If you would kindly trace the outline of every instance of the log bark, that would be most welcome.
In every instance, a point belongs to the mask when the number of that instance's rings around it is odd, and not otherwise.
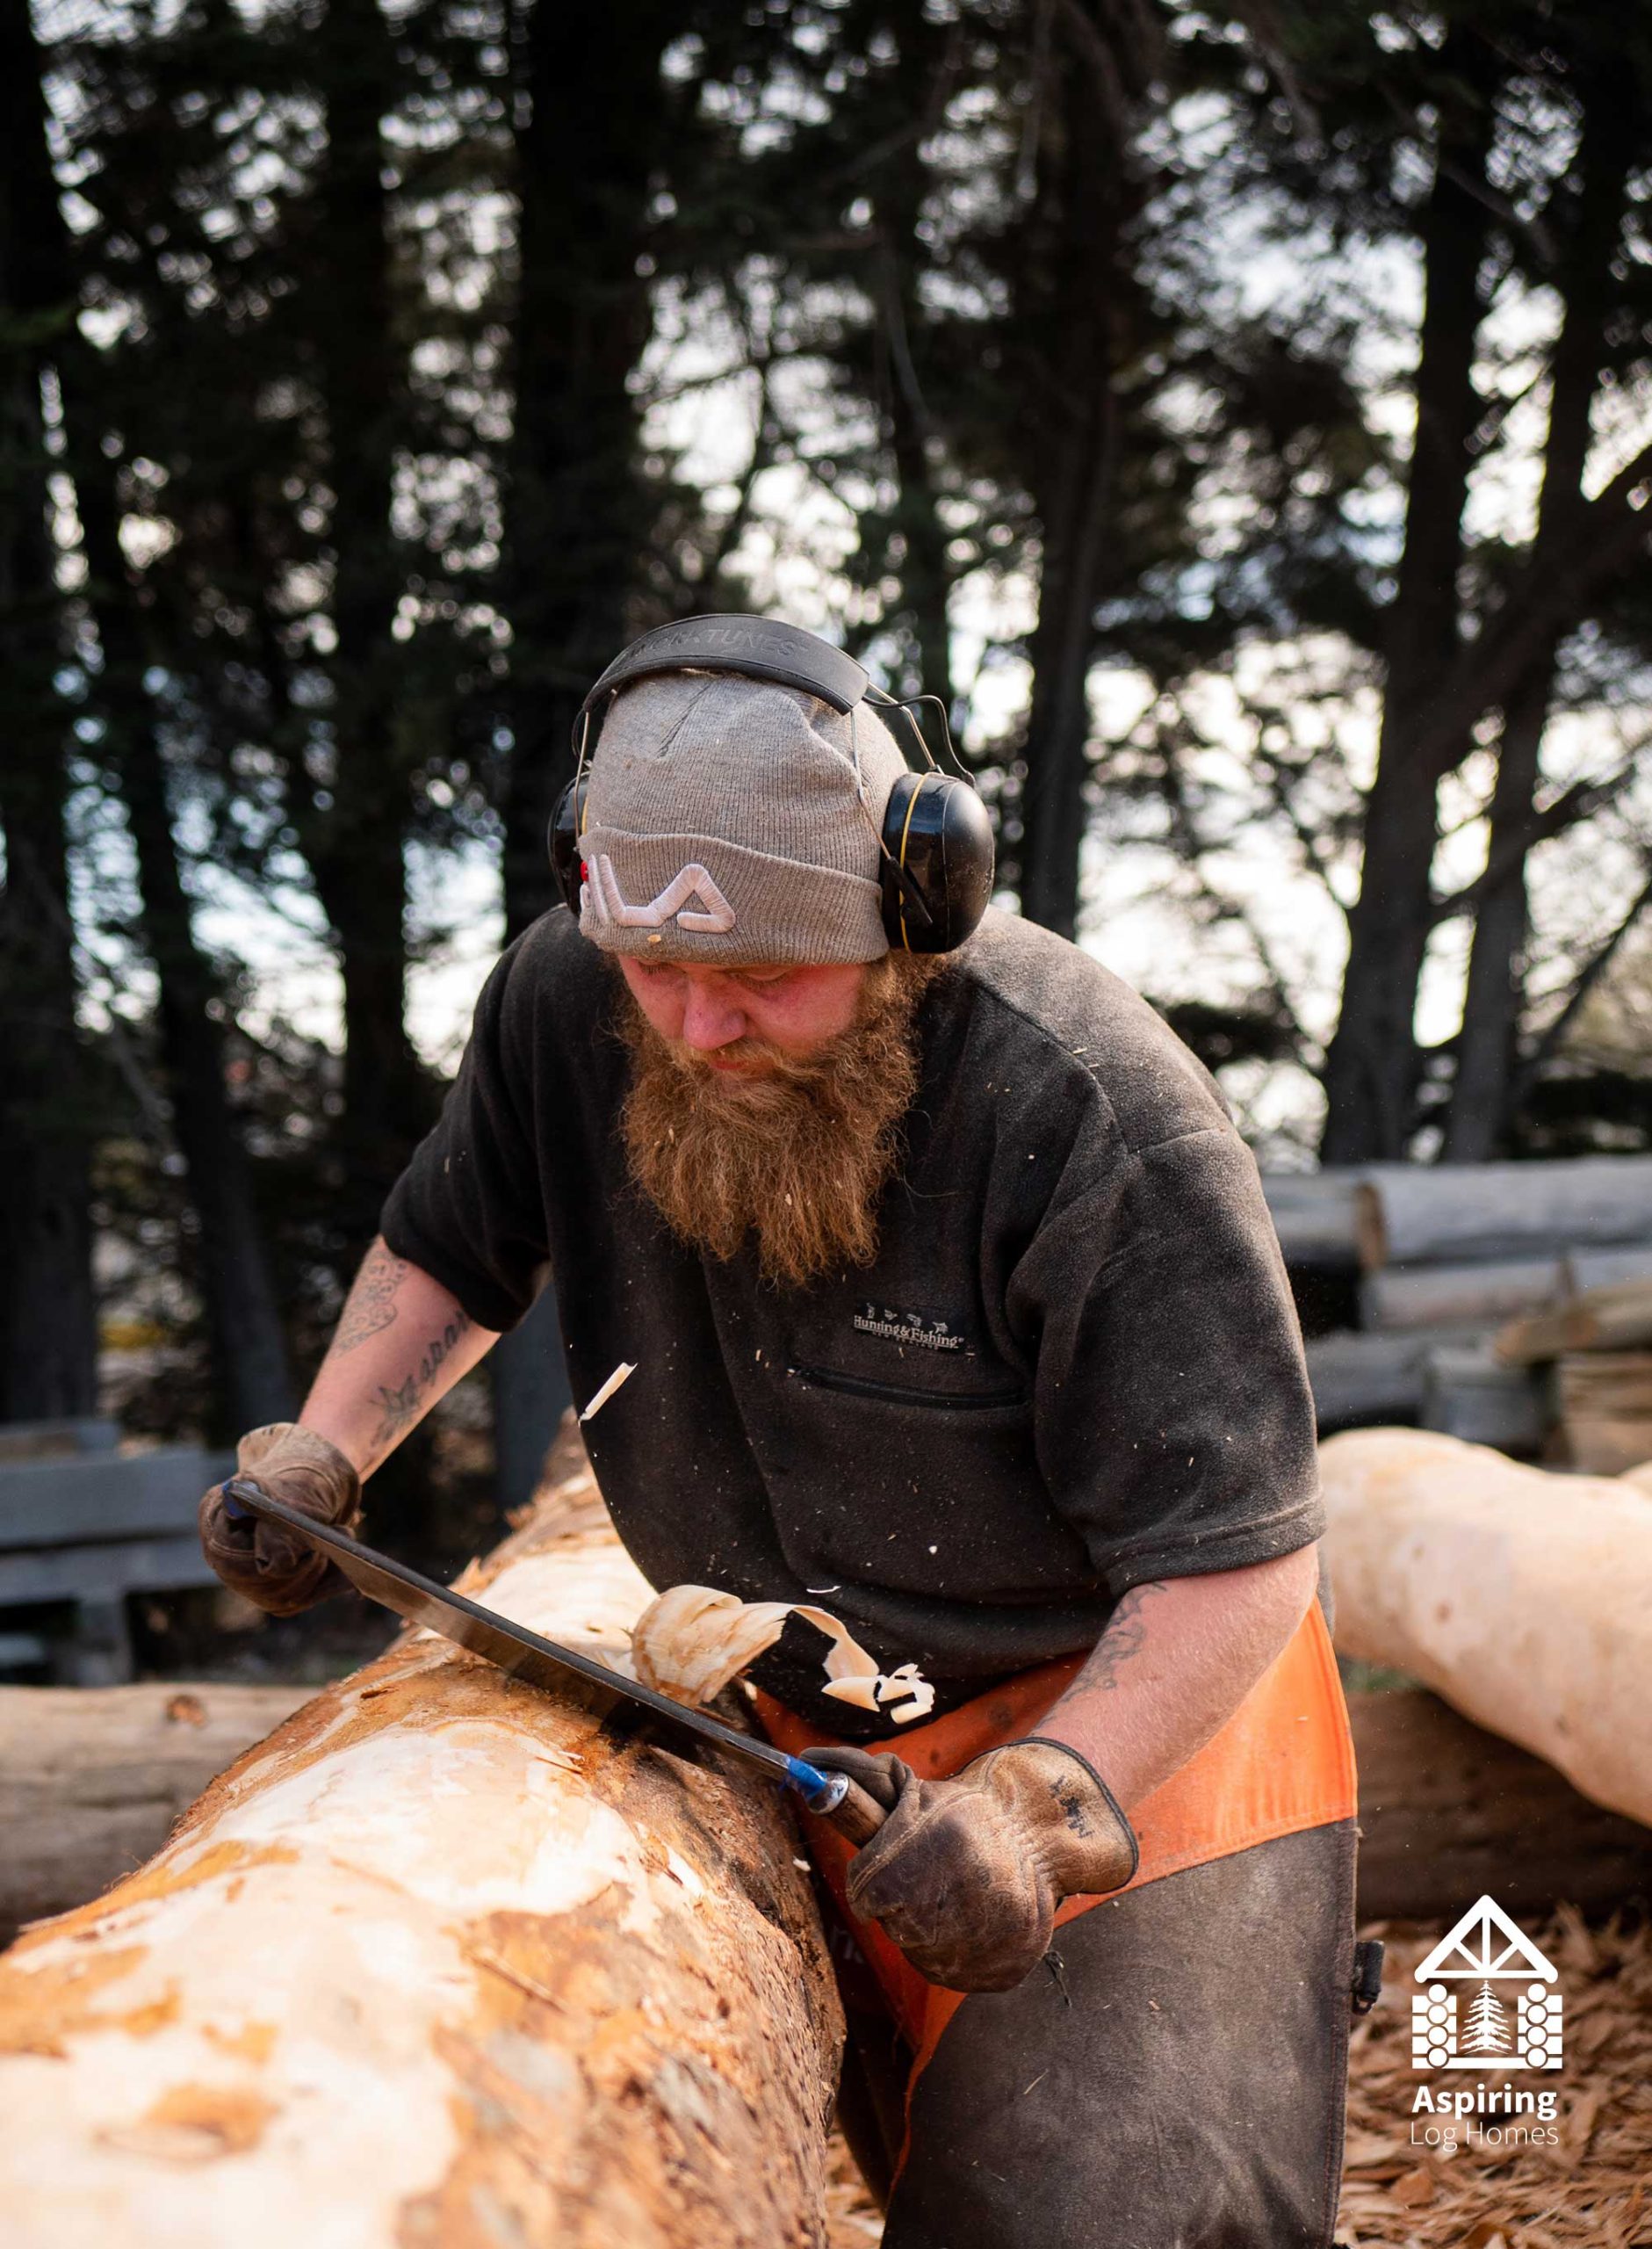
[[[1472,1899],[1488,1891],[1516,1915],[1547,1913],[1562,1901],[1587,1910],[1608,1911],[1652,1888],[1652,1830],[1587,1801],[1550,1765],[1466,1720],[1429,1692],[1418,1689],[1348,1695],[1360,1780],[1359,1912],[1361,1919],[1454,1920]]]
[[[1652,1504],[1643,1491],[1612,1479],[1559,1478],[1442,1435],[1388,1428],[1343,1434],[1320,1448],[1329,1524],[1325,1548],[1336,1595],[1337,1643],[1342,1652],[1408,1672],[1468,1717],[1549,1761],[1592,1801],[1645,1823],[1652,1819],[1652,1740],[1644,1721],[1652,1690]]]
[[[1305,1355],[1319,1429],[1325,1432],[1372,1422],[1413,1419],[1423,1412],[1430,1355],[1443,1347],[1475,1347],[1489,1335],[1486,1328],[1454,1325],[1435,1329],[1386,1332],[1337,1331],[1307,1342]]]
[[[0,1689],[0,1942],[8,1942],[21,1923],[76,1906],[130,1871],[160,1848],[175,1820],[224,1768],[310,1697],[306,1687],[170,1682],[103,1689],[13,1688]]]
[[[1563,1263],[1556,1257],[1388,1269],[1367,1273],[1360,1286],[1360,1311],[1366,1327],[1382,1330],[1407,1330],[1450,1323],[1492,1325],[1546,1305],[1563,1292]]]
[[[478,2249],[504,2243],[587,2249],[679,2249],[706,2240],[747,2249],[821,2243],[825,2144],[842,2020],[793,1834],[774,1794],[733,1772],[664,1751],[580,1701],[536,1693],[427,1634],[408,1634],[378,1662],[320,1696],[214,1784],[157,1860],[90,1906],[27,1933],[0,1963],[0,2199],[12,2249],[216,2249],[311,2240],[362,2249]],[[555,1635],[617,1650],[647,1594],[585,1478],[543,1501],[527,1527],[465,1580],[496,1606]]]
[[[1369,1270],[1390,1264],[1462,1262],[1476,1258],[1555,1255],[1597,1246],[1646,1242],[1652,1234],[1652,1157],[1599,1157],[1533,1163],[1497,1163],[1470,1167],[1374,1166],[1363,1174],[1359,1193],[1358,1228],[1361,1262]]]
[[[1504,1451],[1535,1454],[1541,1450],[1555,1416],[1547,1380],[1530,1369],[1504,1365],[1484,1344],[1472,1349],[1432,1349],[1425,1358],[1421,1426]]]

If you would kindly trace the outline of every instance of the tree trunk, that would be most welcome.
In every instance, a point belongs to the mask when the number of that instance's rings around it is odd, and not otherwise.
[[[898,44],[893,85],[898,108],[912,122],[876,177],[880,240],[876,309],[887,426],[898,494],[891,524],[905,549],[898,566],[901,589],[900,613],[915,644],[916,687],[940,698],[951,722],[953,695],[949,605],[952,573],[947,558],[948,533],[938,511],[937,464],[930,452],[938,436],[930,410],[923,375],[926,314],[917,289],[917,264],[921,250],[918,229],[933,179],[923,155],[923,121],[938,124],[946,86],[946,57],[956,35],[953,25],[934,22],[917,11],[894,28]]]
[[[366,1239],[384,1195],[430,1118],[435,1093],[415,1053],[406,1029],[408,763],[395,730],[396,653],[391,633],[403,583],[391,515],[396,449],[404,425],[406,387],[391,287],[392,258],[381,125],[396,91],[391,35],[377,0],[329,0],[318,31],[317,83],[326,101],[327,152],[320,174],[319,217],[327,249],[327,303],[313,321],[328,430],[335,652],[330,662],[334,767],[322,802],[308,808],[299,830],[339,953],[344,1016],[343,1109],[338,1139],[346,1171],[345,1232]]]
[[[504,885],[508,936],[559,901],[546,853],[547,824],[572,768],[571,723],[588,688],[634,628],[631,605],[643,577],[653,503],[638,459],[638,404],[627,384],[651,333],[651,282],[637,270],[646,246],[654,170],[673,97],[660,68],[664,47],[682,31],[682,12],[662,0],[635,0],[627,9],[537,6],[519,18],[517,167],[520,293],[515,329],[515,423],[507,469],[505,602],[513,628],[510,701],[512,740],[505,800]]]
[[[1488,831],[1488,862],[1507,869],[1483,895],[1476,909],[1443,1155],[1449,1163],[1483,1162],[1498,1153],[1504,1136],[1524,983],[1520,960],[1528,923],[1526,872],[1541,750],[1555,680],[1556,650],[1552,641],[1534,653],[1533,666],[1504,713]]]
[[[87,594],[104,660],[95,692],[107,726],[106,755],[124,795],[136,854],[142,945],[156,968],[161,1061],[173,1134],[184,1163],[189,1200],[196,1218],[195,1269],[205,1308],[213,1359],[216,1435],[227,1435],[290,1416],[293,1402],[284,1332],[246,1149],[228,1089],[219,979],[195,940],[191,904],[179,867],[163,753],[144,676],[148,659],[135,596],[119,544],[116,500],[97,440],[102,429],[79,353],[69,352],[59,369],[89,575]]]
[[[10,1941],[18,1924],[79,1906],[160,1849],[175,1819],[225,1767],[309,1698],[303,1687],[171,1683],[98,1689],[0,1688],[0,1831],[7,1839],[0,1861],[0,1942]]]
[[[0,791],[6,871],[0,902],[0,1420],[83,1415],[96,1407],[97,1324],[92,1278],[90,1154],[97,1127],[89,1063],[76,1021],[77,984],[69,908],[65,812],[69,793],[67,715],[54,682],[64,651],[52,542],[40,386],[53,337],[71,329],[76,313],[48,251],[57,197],[47,157],[40,67],[26,7],[10,8],[0,24],[0,138],[9,154],[0,187],[0,618],[4,742]]]
[[[1431,699],[1456,655],[1460,637],[1457,581],[1464,553],[1462,519],[1472,460],[1469,441],[1484,408],[1471,380],[1482,310],[1478,279],[1490,220],[1471,184],[1482,178],[1491,127],[1491,104],[1475,83],[1481,48],[1472,34],[1459,32],[1447,37],[1441,66],[1473,91],[1464,111],[1441,110],[1435,177],[1421,225],[1425,292],[1416,387],[1417,417],[1398,585],[1387,623],[1387,677],[1376,773],[1366,804],[1361,892],[1350,916],[1350,945],[1339,1019],[1325,1064],[1326,1120],[1320,1154],[1326,1164],[1403,1156],[1412,1128],[1418,1059],[1413,1030],[1417,989],[1431,924],[1431,877],[1438,835],[1438,785],[1467,746],[1467,734],[1444,743],[1421,738]]]
[[[1507,1128],[1524,986],[1520,963],[1528,925],[1526,859],[1533,837],[1540,753],[1555,676],[1558,641],[1553,633],[1533,646],[1528,670],[1506,706],[1489,828],[1488,864],[1506,870],[1482,900],[1476,915],[1445,1151],[1448,1162],[1482,1161],[1497,1152]],[[1638,103],[1633,80],[1617,72],[1587,79],[1576,225],[1555,276],[1565,307],[1551,369],[1552,395],[1533,553],[1539,559],[1564,546],[1578,512],[1599,370],[1609,351],[1605,331],[1617,294],[1612,274],[1621,237],[1626,177],[1633,160]]]
[[[198,1221],[197,1268],[212,1342],[217,1434],[232,1434],[291,1416],[293,1395],[281,1317],[254,1197],[250,1166],[227,1090],[223,1030],[212,1012],[220,997],[213,970],[194,941],[191,905],[179,872],[160,746],[148,712],[128,706],[118,758],[138,857],[144,944],[157,969],[162,1052],[174,1133],[186,1167],[189,1197]],[[123,597],[97,604],[100,635],[112,659],[118,639],[112,611]]]
[[[384,2249],[482,2240],[646,2249],[820,2244],[824,2159],[842,2018],[793,1832],[771,1789],[602,1723],[589,1705],[522,1687],[430,1635],[416,1634],[314,1701],[210,1790],[158,1859],[94,1905],[28,1933],[0,1963],[0,2191],[15,2249],[219,2248],[312,2238]],[[555,1636],[619,1649],[647,1588],[617,1545],[588,1474],[550,1495],[530,1524],[465,1581],[494,1604]]]
[[[1042,535],[1037,620],[1028,646],[1034,681],[1028,723],[1021,861],[1021,903],[1026,915],[1071,939],[1077,932],[1090,736],[1087,680],[1095,648],[1094,613],[1104,575],[1103,556],[1115,496],[1122,408],[1115,386],[1123,331],[1122,299],[1133,285],[1120,239],[1135,202],[1117,133],[1096,129],[1093,88],[1074,58],[1064,54],[1056,61],[1056,88],[1042,96],[1055,112],[1038,159],[1040,216],[1029,222],[1028,273],[1018,314],[1032,322],[1042,378],[1033,408],[1047,429],[1032,497]]]
[[[1592,1801],[1645,1823],[1652,1819],[1652,1740],[1644,1720],[1652,1689],[1652,1512],[1642,1492],[1619,1479],[1555,1477],[1441,1435],[1382,1428],[1339,1435],[1320,1448],[1329,1525],[1325,1548],[1335,1591],[1337,1645],[1342,1652],[1410,1673],[1474,1721],[1546,1759]]]
[[[198,1223],[198,1271],[212,1343],[218,1408],[239,1429],[285,1417],[292,1408],[284,1336],[253,1196],[249,1167],[228,1097],[215,976],[197,944],[175,848],[164,761],[144,676],[149,656],[119,535],[119,509],[96,396],[95,358],[69,322],[59,338],[54,356],[66,438],[66,460],[74,478],[88,573],[86,594],[104,661],[95,685],[95,707],[106,724],[105,758],[122,783],[136,850],[143,944],[156,969],[162,1059],[174,1132],[187,1169],[189,1196]],[[54,196],[41,201],[34,254],[55,278],[55,294],[66,305],[74,296],[70,245]],[[41,118],[35,145],[46,163],[45,120]]]
[[[95,1131],[88,1064],[76,1017],[76,986],[69,932],[62,813],[69,784],[43,726],[31,741],[11,737],[1,812],[8,873],[0,897],[0,987],[4,992],[0,1104],[0,1421],[68,1418],[92,1414],[97,1406],[97,1315],[92,1272],[90,1153]],[[10,604],[0,583],[0,618]],[[16,710],[15,683],[7,698]]]

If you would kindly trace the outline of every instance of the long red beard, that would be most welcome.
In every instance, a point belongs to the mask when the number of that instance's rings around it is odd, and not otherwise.
[[[869,966],[850,1029],[802,1061],[762,1040],[745,1039],[720,1051],[726,1059],[765,1064],[761,1076],[715,1072],[693,1051],[661,1038],[624,991],[621,1023],[634,1069],[622,1121],[631,1175],[681,1240],[725,1262],[754,1233],[764,1278],[800,1286],[833,1271],[867,1265],[876,1253],[876,1206],[901,1153],[899,1128],[920,1082],[913,1018],[922,993],[943,963],[892,954]]]

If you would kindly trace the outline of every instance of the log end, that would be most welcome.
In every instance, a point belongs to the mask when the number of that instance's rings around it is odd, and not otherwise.
[[[1389,1262],[1389,1248],[1381,1197],[1379,1190],[1369,1182],[1361,1182],[1356,1187],[1354,1201],[1354,1224],[1355,1241],[1360,1266],[1367,1273],[1384,1268]]]

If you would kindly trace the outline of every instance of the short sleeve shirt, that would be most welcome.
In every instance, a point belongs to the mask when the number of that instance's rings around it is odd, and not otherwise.
[[[588,1448],[621,1538],[654,1586],[696,1581],[753,1599],[820,1602],[842,1617],[884,1670],[917,1661],[945,1710],[1011,1673],[1094,1644],[1122,1594],[1142,1581],[1237,1568],[1291,1551],[1321,1535],[1313,1413],[1291,1297],[1254,1164],[1207,1074],[1148,1005],[1086,952],[1028,922],[993,912],[926,994],[915,1025],[921,1069],[898,1175],[881,1199],[876,1261],[797,1289],[765,1282],[751,1245],[721,1262],[678,1241],[628,1175],[620,1118],[631,1065],[617,1031],[619,973],[559,908],[529,929],[494,968],[444,1111],[388,1199],[382,1226],[390,1247],[442,1282],[480,1325],[506,1330],[523,1314],[549,1261],[574,1399],[588,1399],[622,1360],[637,1370],[586,1428]],[[872,1739],[892,1731],[887,1719],[819,1698],[820,1641],[797,1621],[751,1675],[822,1725]]]

